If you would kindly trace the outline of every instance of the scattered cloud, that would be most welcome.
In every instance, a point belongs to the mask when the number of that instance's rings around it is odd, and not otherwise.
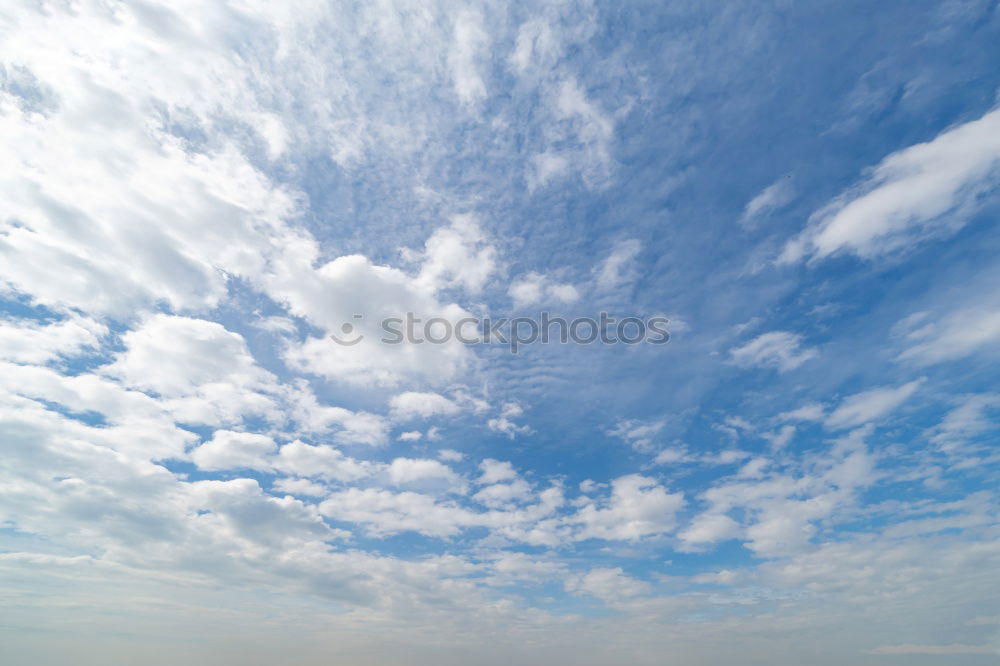
[[[824,259],[839,252],[848,252],[867,259],[895,250],[907,248],[926,238],[954,232],[980,204],[982,195],[996,187],[1000,160],[1000,110],[993,110],[979,118],[949,129],[928,142],[914,145],[889,155],[871,170],[863,182],[814,214],[806,231],[786,245],[779,261],[787,264],[809,258],[814,261]]]
[[[782,372],[787,372],[795,369],[819,354],[815,348],[803,346],[802,335],[785,331],[773,331],[761,335],[737,347],[730,349],[731,362],[740,367],[770,367]]]
[[[872,389],[847,397],[827,417],[824,422],[827,427],[833,429],[842,429],[854,427],[877,421],[895,410],[913,396],[923,383],[924,379],[919,379],[897,387],[883,387]]]

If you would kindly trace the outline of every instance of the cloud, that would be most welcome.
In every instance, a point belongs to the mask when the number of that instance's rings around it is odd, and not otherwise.
[[[905,249],[928,237],[954,232],[980,204],[984,196],[996,187],[1000,162],[1000,110],[993,110],[978,119],[951,128],[928,142],[915,145],[891,154],[871,170],[863,182],[813,215],[807,229],[784,247],[779,262],[790,263],[809,258],[815,262],[841,252],[847,252],[869,259],[893,250]]]
[[[436,416],[451,416],[460,412],[460,407],[453,401],[439,394],[431,392],[414,392],[410,391],[395,395],[390,399],[390,407],[393,418],[400,421],[407,421],[419,418],[425,419]]]
[[[625,293],[639,273],[639,242],[567,236],[559,216],[607,211],[595,193],[625,168],[628,195],[613,208],[645,229],[639,216],[662,209],[666,191],[643,155],[686,166],[690,110],[676,101],[704,97],[712,54],[691,51],[691,35],[665,35],[656,64],[609,33],[606,8],[585,3],[462,10],[443,4],[232,3],[5,3],[0,10],[0,134],[8,159],[0,160],[5,209],[0,224],[0,430],[3,543],[0,568],[17,625],[4,642],[12,662],[226,662],[293,653],[301,663],[340,661],[467,663],[478,645],[489,644],[504,662],[644,663],[668,651],[679,661],[769,662],[769,641],[791,625],[820,638],[805,648],[787,640],[792,661],[880,644],[865,615],[881,617],[877,630],[913,644],[937,620],[926,601],[955,610],[951,631],[982,610],[999,570],[988,495],[963,505],[955,494],[980,481],[994,402],[977,387],[935,383],[919,422],[896,424],[908,447],[873,440],[871,452],[852,434],[821,442],[810,427],[781,449],[792,427],[767,415],[802,404],[801,387],[776,384],[758,399],[679,358],[676,392],[621,385],[605,359],[561,366],[499,359],[459,345],[380,344],[385,316],[455,319],[515,301],[524,305],[577,302],[583,292]],[[945,316],[899,349],[947,341],[956,360],[989,351],[993,336],[962,342]],[[564,419],[538,399],[553,376],[575,393],[613,390]],[[545,446],[561,438],[571,455],[535,455],[489,434],[521,435],[527,405]],[[659,450],[657,421],[620,421],[655,407],[685,441],[655,456],[672,467],[632,474]],[[614,434],[650,456],[598,455],[606,471],[586,465],[602,423],[619,423]],[[569,267],[590,247],[604,247],[587,288],[565,282]],[[747,45],[723,14],[706,21],[682,11],[641,21],[678,18]],[[708,448],[720,413],[754,452]],[[748,547],[670,565],[670,549],[695,552],[731,537]],[[837,403],[810,386],[815,405],[781,417],[821,422]],[[650,258],[692,240],[680,232],[648,240]],[[650,145],[632,131],[648,116],[666,119]],[[781,205],[774,190],[746,208],[757,220]],[[657,369],[638,349],[614,371]],[[787,356],[762,356],[774,368],[812,351],[801,339]],[[333,342],[347,323],[364,339],[355,348]],[[511,274],[502,247],[537,272]],[[402,421],[458,417],[445,430]],[[642,581],[657,557],[664,585]],[[949,501],[934,502],[934,488],[920,480],[942,481]],[[977,331],[975,314],[958,307],[952,314]],[[79,625],[78,608],[88,608],[88,632],[66,630]],[[899,360],[913,366],[934,357],[926,350]],[[703,312],[696,315],[703,333],[720,324]],[[875,479],[884,484],[874,500],[860,492]],[[250,636],[236,648],[212,636]],[[620,165],[614,152],[620,135],[629,158]],[[60,605],[38,591],[59,588]],[[551,220],[534,232],[520,221]],[[593,614],[597,600],[617,611]]]
[[[487,89],[479,70],[477,63],[489,49],[489,36],[483,29],[482,16],[475,12],[468,10],[459,13],[454,22],[454,42],[448,56],[448,60],[452,73],[455,92],[463,104],[471,104],[486,97]]]
[[[331,494],[319,507],[321,513],[330,519],[366,525],[372,535],[390,534],[405,531],[414,531],[428,536],[439,537],[456,536],[463,528],[481,523],[476,515],[452,503],[439,503],[433,496],[408,491],[399,493],[373,488],[364,489],[350,488],[343,491]]]
[[[443,481],[455,486],[459,485],[460,480],[457,474],[449,467],[435,460],[430,459],[396,458],[389,465],[388,472],[391,483],[395,485],[406,485],[431,481]]]
[[[959,359],[994,348],[1000,343],[1000,309],[987,307],[954,311],[938,320],[928,322],[916,329],[917,321],[909,318],[898,323],[896,330],[905,332],[905,341],[909,346],[898,355],[897,360],[922,367]],[[921,323],[927,320],[920,318]]]
[[[271,381],[270,375],[257,366],[242,337],[211,321],[186,317],[158,314],[147,319],[139,328],[126,332],[121,338],[126,349],[110,364],[103,368],[104,374],[120,379],[124,385],[167,397],[189,396],[203,386],[217,384],[230,384],[242,389],[261,386]]]
[[[617,242],[609,256],[599,266],[596,273],[596,282],[599,289],[610,290],[632,279],[634,275],[634,261],[642,247],[637,240],[631,239]]]
[[[621,439],[634,449],[638,451],[648,451],[653,445],[655,439],[666,425],[666,420],[644,421],[629,419],[620,422],[607,433]]]
[[[325,497],[329,492],[329,488],[324,485],[307,479],[293,478],[285,478],[276,479],[272,485],[274,489],[293,495],[311,497]]]
[[[570,593],[590,595],[610,604],[632,597],[648,593],[650,589],[649,584],[626,575],[622,568],[594,568],[585,574],[567,579],[565,586]]]
[[[773,331],[759,336],[738,347],[729,350],[732,363],[741,367],[770,367],[775,368],[780,372],[785,372],[796,369],[808,360],[817,356],[819,352],[814,348],[802,347],[802,335],[785,331]]]
[[[467,347],[454,338],[443,344],[407,343],[404,331],[407,312],[424,322],[437,316],[453,324],[469,314],[456,304],[444,304],[435,297],[433,289],[456,269],[465,277],[466,270],[452,263],[466,256],[460,251],[457,259],[444,250],[438,252],[436,268],[415,278],[396,268],[376,265],[361,255],[342,256],[317,268],[312,267],[319,252],[314,242],[304,240],[296,247],[288,247],[282,261],[274,263],[274,272],[264,278],[269,294],[287,307],[292,314],[303,318],[324,331],[325,335],[288,343],[284,359],[297,370],[363,386],[394,385],[413,379],[443,382],[459,374],[470,362],[471,355]],[[343,345],[330,338],[331,333],[348,340],[358,340],[353,345]],[[396,318],[396,333],[385,330],[383,322]],[[419,339],[423,340],[422,323],[416,329]],[[344,332],[345,323],[351,325],[349,332]]]
[[[737,537],[742,534],[742,528],[736,521],[724,514],[705,513],[699,516],[686,528],[678,534],[680,538],[687,548],[693,547],[696,549],[702,546],[716,543]]]
[[[514,502],[529,502],[534,496],[531,486],[522,479],[515,479],[508,483],[498,483],[483,487],[472,496],[473,500],[492,508],[506,507]]]
[[[881,419],[896,409],[908,400],[918,389],[923,383],[924,379],[918,379],[895,388],[883,387],[868,390],[845,398],[838,407],[829,414],[824,423],[828,428],[835,429],[851,428]]]
[[[484,459],[479,466],[482,472],[478,482],[481,484],[491,484],[516,479],[518,475],[512,464],[509,462],[492,459]]]
[[[948,412],[940,423],[928,432],[931,441],[946,451],[954,451],[963,447],[974,438],[990,430],[996,422],[997,418],[991,418],[991,412],[1000,410],[1000,394],[980,394],[965,396],[956,407]]]
[[[218,430],[213,434],[212,439],[191,451],[191,459],[199,468],[206,471],[251,469],[268,471],[271,466],[266,457],[277,450],[277,446],[271,438],[263,435],[225,430]]]
[[[379,470],[379,466],[370,462],[358,460],[345,456],[341,451],[326,445],[313,445],[296,440],[282,446],[272,461],[273,468],[288,475],[342,482],[354,481],[373,475]]]
[[[437,229],[427,240],[421,257],[423,262],[416,284],[436,291],[448,287],[460,287],[474,294],[480,292],[495,269],[496,263],[496,249],[488,243],[488,237],[482,230],[476,217],[468,214],[453,216],[450,226]]]
[[[39,364],[88,352],[95,352],[99,348],[102,338],[108,334],[108,328],[103,324],[91,319],[79,317],[70,317],[48,324],[25,320],[8,321],[0,320],[0,359],[22,363]]]
[[[669,493],[653,479],[636,474],[615,478],[611,483],[611,495],[607,502],[587,502],[569,521],[579,525],[579,530],[573,537],[578,541],[592,538],[607,539],[637,540],[647,536],[670,532],[675,527],[675,514],[685,503],[683,493]]]
[[[823,420],[825,414],[823,405],[815,403],[810,403],[790,411],[781,413],[778,417],[781,420],[813,422],[819,422]]]
[[[739,222],[745,227],[752,226],[758,218],[784,206],[793,198],[794,191],[789,178],[783,176],[763,190],[747,203]]]
[[[572,303],[578,300],[580,296],[579,291],[571,284],[554,282],[550,280],[546,276],[536,272],[529,272],[512,282],[507,292],[514,304],[515,308],[520,308],[544,302]]]
[[[517,402],[511,401],[503,402],[500,415],[487,421],[487,426],[490,430],[504,434],[512,439],[521,434],[527,434],[533,431],[526,425],[518,425],[513,420],[523,415],[524,411],[522,407]]]
[[[460,462],[465,459],[465,454],[452,449],[442,449],[438,452],[438,456],[443,460],[450,462]]]
[[[569,122],[579,146],[578,154],[579,166],[584,182],[593,188],[604,184],[610,176],[614,163],[611,153],[611,144],[614,132],[614,120],[601,109],[598,104],[590,99],[575,77],[569,76],[559,81],[554,111],[559,119]]]

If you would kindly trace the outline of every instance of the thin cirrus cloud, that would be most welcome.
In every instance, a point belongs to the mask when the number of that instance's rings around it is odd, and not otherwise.
[[[731,363],[741,367],[770,367],[782,372],[794,370],[819,354],[817,349],[803,345],[803,337],[799,334],[786,331],[772,331],[761,335],[739,346],[729,349]]]

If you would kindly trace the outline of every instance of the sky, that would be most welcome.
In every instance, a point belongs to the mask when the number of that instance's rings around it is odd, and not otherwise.
[[[885,2],[437,2],[10,0],[0,7],[0,653],[6,664],[250,666],[529,664],[971,666],[997,663],[1000,655],[1000,430],[1000,12],[995,1]],[[384,341],[381,322],[408,313],[454,324],[464,318],[667,318],[668,343],[504,343]]]

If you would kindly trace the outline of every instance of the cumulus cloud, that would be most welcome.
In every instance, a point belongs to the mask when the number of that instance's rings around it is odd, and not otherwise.
[[[579,541],[591,538],[633,540],[670,531],[675,527],[675,514],[685,503],[682,493],[669,493],[653,479],[636,474],[615,478],[611,483],[611,494],[606,502],[588,502],[572,517],[571,522],[578,523],[580,527],[574,538]]]
[[[480,464],[481,475],[478,482],[482,484],[489,484],[516,479],[518,475],[512,464],[506,461],[500,461],[493,459],[485,459]]]
[[[265,457],[277,450],[277,446],[271,437],[258,434],[225,430],[218,430],[213,434],[212,439],[191,451],[191,459],[200,469],[208,471],[249,469],[260,470],[270,470],[270,463]]]
[[[274,469],[290,475],[302,477],[344,482],[353,481],[370,476],[380,470],[377,464],[351,458],[331,446],[323,445],[313,445],[296,440],[282,446],[272,461]]]
[[[434,290],[450,287],[459,287],[478,294],[496,268],[496,251],[474,215],[466,214],[453,217],[450,226],[438,228],[429,238],[421,255],[422,265],[417,280],[418,285]]]
[[[96,351],[100,347],[101,339],[109,332],[105,325],[91,319],[79,317],[70,317],[62,320],[46,324],[33,321],[0,321],[0,359],[22,363],[41,364],[58,359]]]
[[[526,425],[519,425],[513,420],[523,415],[524,411],[520,404],[514,401],[507,401],[502,404],[500,415],[487,421],[487,426],[490,430],[504,434],[512,439],[521,434],[527,434],[531,432],[531,428]]]
[[[715,513],[706,513],[700,515],[686,528],[678,534],[687,550],[713,544],[739,536],[742,532],[741,525],[725,514]]]
[[[443,481],[453,484],[459,484],[459,477],[451,468],[438,461],[430,459],[395,458],[390,464],[388,470],[390,481],[395,485],[406,485],[430,481]]]
[[[530,272],[513,281],[508,289],[508,293],[516,308],[524,307],[541,303],[571,303],[577,301],[580,295],[577,289],[571,284],[554,282],[544,275],[536,272]]]
[[[448,416],[457,414],[461,409],[455,402],[439,394],[431,392],[414,392],[410,391],[395,395],[390,399],[390,409],[394,418],[405,421],[417,418],[427,418],[435,416]]]

